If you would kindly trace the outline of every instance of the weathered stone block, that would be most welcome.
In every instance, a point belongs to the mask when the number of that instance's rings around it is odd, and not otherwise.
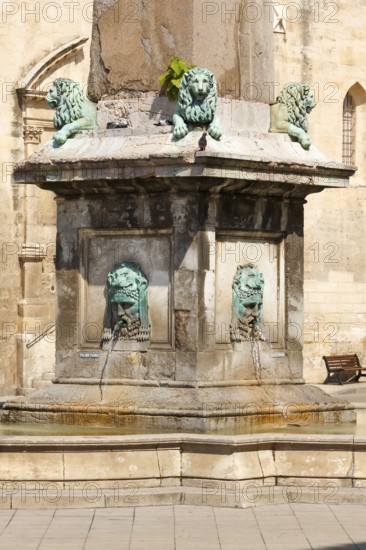
[[[175,290],[174,294],[175,308],[178,310],[188,311],[197,309],[198,294],[197,281],[197,273],[191,270],[181,268],[175,272],[174,279],[174,286]]]
[[[180,449],[179,448],[175,449],[157,449],[160,474],[162,479],[167,478],[179,478],[181,474],[181,456]]]
[[[208,454],[194,453],[189,452],[185,453],[182,459],[182,472],[185,477],[194,477],[229,480],[253,479],[262,477],[262,472],[257,451],[250,451],[245,453],[238,453],[218,456],[214,457]]]
[[[275,454],[276,476],[306,477],[335,478],[348,477],[352,471],[353,462],[351,454],[344,451],[338,451],[336,455],[331,451],[317,449],[315,452],[276,450]]]
[[[95,479],[95,474],[98,470],[102,479],[112,479],[160,478],[158,458],[156,451],[151,450],[149,451],[117,451],[112,453],[104,452],[89,452],[85,457],[85,461],[80,461],[80,453],[65,453],[64,461],[65,473],[66,478],[70,480],[86,479],[84,480]]]
[[[163,0],[157,5],[130,4],[125,0],[120,0],[112,4],[100,1],[95,4],[95,22],[93,32],[95,39],[92,44],[92,67],[89,83],[89,90],[93,99],[99,99],[104,93],[113,94],[121,90],[143,91],[160,89],[158,78],[165,70],[171,59],[177,54],[189,64],[193,63],[202,67],[207,67],[215,73],[219,83],[220,95],[256,101],[269,102],[269,83],[273,81],[273,36],[271,18],[265,15],[266,7],[264,0],[260,1],[258,7],[262,15],[253,22],[252,16],[247,14],[250,3],[235,3],[231,6],[206,4],[196,0],[186,0],[181,4],[173,4],[167,0]]]
[[[197,346],[196,337],[197,328],[196,327],[196,319],[194,309],[193,311],[187,310],[175,310],[175,345],[177,350],[182,351],[195,351]]]
[[[13,482],[27,480],[62,479],[63,473],[62,455],[59,453],[41,453],[43,454],[29,452],[17,453],[3,451],[1,454],[0,469],[0,480],[9,481]]]

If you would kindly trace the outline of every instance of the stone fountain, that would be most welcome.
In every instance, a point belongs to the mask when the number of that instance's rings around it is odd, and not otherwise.
[[[223,11],[226,5],[194,0],[133,3],[122,0],[96,0],[90,78],[88,103],[79,85],[61,78],[54,83],[46,98],[55,110],[55,139],[17,168],[14,179],[55,193],[57,205],[57,343],[56,372],[53,386],[39,390],[20,401],[7,401],[0,412],[3,423],[40,422],[43,435],[28,435],[33,428],[25,424],[23,436],[0,436],[1,506],[11,508],[34,506],[120,506],[160,504],[204,504],[247,506],[269,502],[315,501],[315,486],[327,501],[350,487],[366,486],[365,436],[317,434],[317,425],[356,421],[354,408],[347,402],[333,399],[318,388],[304,383],[302,372],[303,292],[303,208],[307,195],[331,187],[345,187],[354,170],[328,160],[311,143],[306,120],[315,103],[308,85],[292,84],[275,97],[272,93],[273,71],[271,17],[250,18],[250,1],[235,2],[241,11],[238,18]],[[159,76],[177,55],[199,67],[184,73],[177,104],[160,93]],[[60,428],[46,424],[72,424],[73,435],[56,436]],[[272,433],[289,424],[308,425],[294,433]],[[270,3],[259,1],[254,6],[264,14]]]
[[[61,423],[64,415],[71,415],[75,424],[129,425],[139,429],[179,431],[240,431],[250,425],[355,421],[355,412],[348,403],[335,400],[314,386],[304,384],[302,373],[303,293],[303,209],[306,196],[329,187],[346,187],[353,170],[325,158],[310,141],[307,131],[307,115],[315,105],[309,88],[302,84],[285,90],[270,112],[269,83],[273,69],[271,30],[265,20],[253,26],[247,21],[216,24],[196,16],[202,3],[191,0],[191,8],[162,0],[158,7],[147,6],[133,26],[125,29],[129,41],[113,17],[126,7],[122,0],[108,8],[108,2],[96,2],[89,96],[98,102],[98,131],[90,108],[83,110],[79,119],[62,121],[54,140],[16,169],[16,180],[55,192],[57,204],[57,358],[54,384],[27,397],[23,402],[5,404],[2,420],[35,420]],[[178,106],[159,93],[158,77],[176,53],[200,66],[184,75]],[[289,117],[287,98],[297,93],[304,113],[300,122]],[[243,95],[243,86],[253,75],[262,92],[257,101]],[[210,110],[203,115],[187,115],[209,98]],[[57,108],[57,88],[50,91],[49,103]],[[256,62],[248,53],[255,47],[263,50]],[[234,50],[233,37],[240,36],[238,50]],[[190,94],[189,111],[182,92]],[[185,21],[173,30],[171,21]]]

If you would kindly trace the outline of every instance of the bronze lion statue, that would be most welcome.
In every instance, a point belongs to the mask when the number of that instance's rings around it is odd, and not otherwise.
[[[60,78],[54,81],[46,96],[46,100],[52,108],[56,110],[53,121],[55,127],[58,131],[54,135],[54,143],[61,146],[72,135],[81,130],[98,128],[96,112],[96,105],[88,100],[84,94],[80,85],[71,79]]]
[[[207,69],[198,67],[187,71],[184,75],[179,89],[177,110],[173,117],[173,126],[174,124],[173,136],[178,140],[183,138],[189,131],[187,124],[207,127],[208,134],[214,139],[219,140],[223,133],[220,124],[219,118],[215,117],[215,113],[217,102],[217,86],[216,79],[213,73]]]
[[[277,98],[275,104],[271,106],[271,117],[270,132],[275,132],[286,133],[297,140],[304,149],[308,150],[311,144],[311,140],[307,133],[308,129],[308,123],[307,116],[316,105],[313,93],[308,84],[290,84],[285,86],[280,94]]]

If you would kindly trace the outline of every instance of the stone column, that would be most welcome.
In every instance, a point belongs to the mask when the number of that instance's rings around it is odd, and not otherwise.
[[[275,100],[269,96],[273,79],[273,12],[270,1],[262,0],[254,2],[249,0],[220,2],[203,2],[199,0],[183,0],[179,2],[161,0],[157,3],[136,1],[132,3],[127,0],[95,0],[93,33],[91,48],[91,68],[89,82],[89,97],[97,102],[105,94],[115,94],[121,91],[128,96],[139,97],[140,93],[159,92],[161,88],[158,77],[165,72],[171,59],[177,56],[188,63],[208,68],[215,73],[219,87],[219,95],[239,99],[268,103]]]
[[[273,103],[275,99],[272,94],[274,78],[273,33],[273,8],[270,1],[264,0],[257,0],[254,2],[250,0],[244,0],[242,5],[239,29],[239,42],[240,84],[241,98],[250,101],[255,101],[265,103]]]

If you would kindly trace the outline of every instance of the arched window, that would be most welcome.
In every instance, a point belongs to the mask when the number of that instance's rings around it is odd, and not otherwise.
[[[343,104],[343,141],[342,160],[344,164],[349,165],[355,165],[355,149],[356,141],[355,137],[356,121],[356,111],[354,101],[352,96],[350,92],[348,92],[345,97]]]
[[[353,178],[353,183],[357,180],[360,184],[366,180],[366,149],[365,145],[366,141],[366,92],[364,87],[358,81],[348,89],[343,102],[343,121],[342,160],[344,164],[357,166],[358,170],[356,174]]]

